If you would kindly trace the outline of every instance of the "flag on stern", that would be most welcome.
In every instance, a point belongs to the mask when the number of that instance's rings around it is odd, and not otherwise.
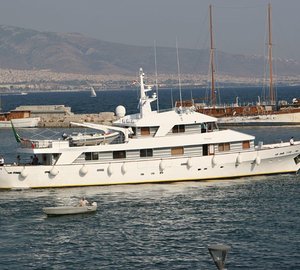
[[[22,139],[20,136],[15,129],[14,125],[13,124],[12,120],[11,119],[11,124],[14,135],[17,142],[20,143],[23,141],[23,137]]]
[[[15,129],[14,125],[13,124],[12,120],[11,119],[11,124],[15,138],[17,142],[22,144],[23,146],[24,147],[28,147],[26,148],[32,147],[30,148],[35,148],[35,143],[28,139],[23,138],[19,135]]]

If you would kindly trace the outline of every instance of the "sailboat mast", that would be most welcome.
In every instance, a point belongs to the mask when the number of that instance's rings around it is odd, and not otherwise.
[[[180,100],[180,110],[182,107],[182,97],[181,84],[180,69],[179,57],[178,46],[178,42],[176,37],[176,45],[177,61],[178,77],[179,90]]]
[[[214,52],[213,35],[212,16],[212,5],[209,5],[209,17],[210,43],[210,58],[211,76],[211,104],[214,108],[216,104],[215,86],[215,82],[214,73],[215,72],[214,67]]]
[[[272,56],[272,40],[271,15],[271,5],[269,2],[268,7],[268,51],[269,69],[269,88],[270,104],[273,105],[275,104],[275,97],[273,85],[273,75]]]

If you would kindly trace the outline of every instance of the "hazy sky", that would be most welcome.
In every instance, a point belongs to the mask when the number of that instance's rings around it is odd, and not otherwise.
[[[42,31],[65,32],[77,32],[103,40],[135,45],[153,46],[155,40],[158,46],[175,47],[176,37],[180,47],[199,49],[208,48],[208,5],[213,4],[213,22],[216,47],[219,50],[235,53],[264,55],[266,32],[267,4],[272,3],[272,9],[274,56],[281,57],[300,59],[300,0],[5,0],[0,0],[0,24],[18,26]]]

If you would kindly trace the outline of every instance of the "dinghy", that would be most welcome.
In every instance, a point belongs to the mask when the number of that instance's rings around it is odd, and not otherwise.
[[[51,207],[47,207],[43,208],[43,212],[48,215],[69,215],[78,214],[91,213],[96,211],[97,209],[97,204],[98,203],[94,202],[90,205],[82,206],[63,206]]]
[[[108,144],[110,143],[119,136],[118,132],[98,133],[81,133],[73,132],[72,135],[68,135],[63,139],[65,140],[69,140],[71,145],[74,146],[90,146],[104,144]]]

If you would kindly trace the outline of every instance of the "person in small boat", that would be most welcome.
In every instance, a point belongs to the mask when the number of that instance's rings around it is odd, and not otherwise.
[[[63,133],[62,136],[63,140],[66,140],[68,137],[69,136],[65,133]]]
[[[82,207],[89,205],[89,201],[87,200],[83,197],[80,199],[80,201],[79,205]]]
[[[84,203],[84,198],[81,198],[79,204],[79,206],[85,206],[83,205]]]
[[[0,166],[3,166],[4,164],[4,160],[3,156],[0,156]]]

